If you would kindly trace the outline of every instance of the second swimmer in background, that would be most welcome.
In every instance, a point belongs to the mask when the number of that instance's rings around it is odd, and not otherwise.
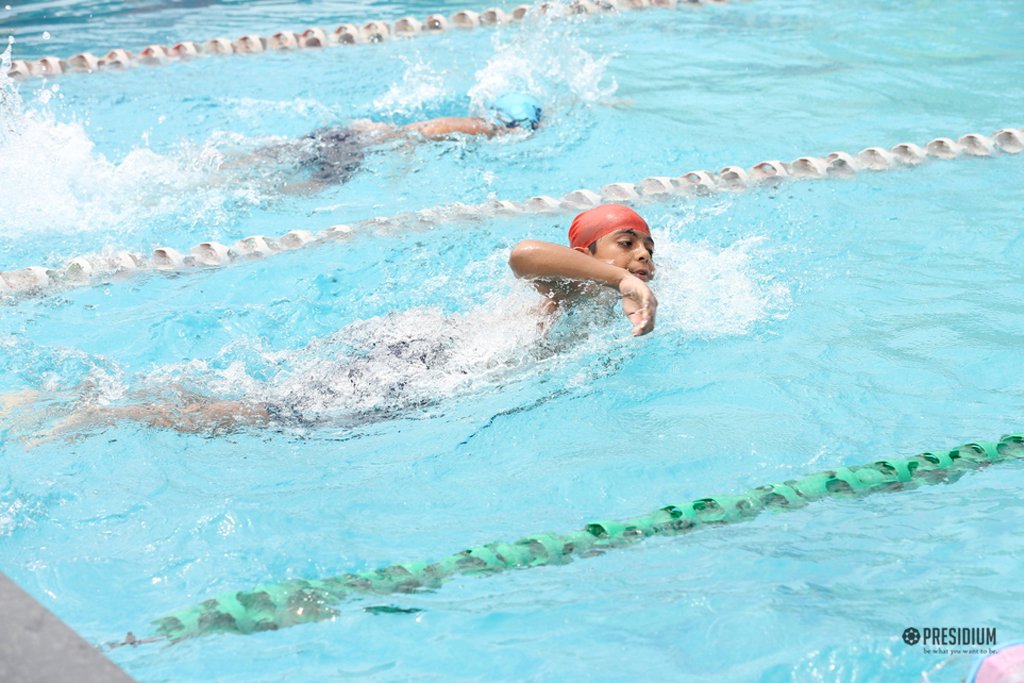
[[[521,93],[510,93],[496,99],[486,107],[486,116],[440,117],[399,126],[367,120],[353,121],[348,127],[325,127],[314,130],[299,140],[269,145],[246,157],[246,162],[256,159],[268,159],[295,166],[298,174],[309,175],[304,179],[287,183],[280,191],[289,194],[310,194],[331,185],[345,183],[361,167],[367,148],[399,138],[412,142],[433,141],[447,139],[460,135],[492,137],[518,130],[533,131],[540,126],[543,111],[537,98]]]

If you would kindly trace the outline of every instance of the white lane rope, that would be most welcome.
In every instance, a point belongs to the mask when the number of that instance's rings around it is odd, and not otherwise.
[[[478,220],[504,215],[577,212],[605,202],[643,203],[681,196],[707,196],[722,192],[737,192],[783,182],[854,176],[859,173],[917,166],[932,160],[946,160],[964,156],[984,157],[1000,154],[1018,154],[1024,151],[1024,128],[1003,128],[988,136],[970,132],[957,139],[938,137],[922,146],[906,141],[890,148],[868,147],[855,154],[840,151],[821,156],[803,156],[789,162],[768,159],[748,168],[732,164],[717,171],[694,170],[675,177],[653,176],[634,182],[611,182],[598,190],[578,189],[558,198],[540,194],[520,201],[494,199],[478,205],[449,204],[400,215],[371,218],[352,225],[335,225],[321,231],[294,230],[277,237],[257,235],[244,238],[230,246],[206,240],[183,252],[167,246],[156,247],[148,256],[123,250],[78,256],[57,267],[32,266],[0,272],[0,299],[44,295],[58,291],[106,282],[114,278],[154,271],[200,271],[305,248],[350,237],[359,232],[387,232],[392,226],[414,224],[419,227],[429,227],[453,220]]]
[[[153,44],[134,53],[121,47],[99,52],[102,56],[86,51],[64,58],[48,56],[33,60],[13,60],[7,68],[7,76],[17,79],[58,76],[69,73],[91,73],[103,70],[121,70],[142,66],[157,66],[207,55],[248,54],[321,48],[364,43],[379,43],[393,39],[440,33],[452,29],[469,29],[521,22],[532,16],[594,15],[603,13],[651,8],[670,9],[678,7],[697,7],[707,4],[725,4],[725,0],[582,0],[573,0],[566,5],[547,2],[534,6],[522,4],[507,12],[497,7],[489,8],[479,13],[467,9],[448,16],[437,12],[420,19],[409,15],[390,23],[378,19],[360,23],[343,23],[333,28],[310,27],[299,32],[281,31],[266,36],[247,34],[233,40],[222,37],[197,42],[181,41],[169,46]]]

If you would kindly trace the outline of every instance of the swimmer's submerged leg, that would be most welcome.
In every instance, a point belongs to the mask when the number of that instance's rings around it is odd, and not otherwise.
[[[28,445],[35,446],[60,438],[67,438],[81,432],[111,426],[124,421],[136,422],[154,428],[169,429],[184,433],[200,434],[207,433],[211,435],[238,430],[245,427],[266,425],[271,419],[265,404],[228,400],[219,400],[178,405],[166,403],[102,406],[92,405],[81,408],[59,421],[50,429],[38,434]]]
[[[40,396],[40,392],[32,389],[27,389],[19,391],[0,394],[0,420],[6,419],[10,415],[22,407],[36,402]]]
[[[19,391],[0,394],[0,429],[8,430],[16,434],[25,434],[35,431],[55,415],[60,414],[64,411],[63,397],[32,389],[27,389]]]
[[[95,426],[109,425],[122,421],[136,421],[151,427],[175,430],[186,433],[193,433],[231,431],[242,427],[266,424],[270,416],[263,405],[228,400],[186,404],[182,406],[167,404],[113,406],[100,409],[92,408],[90,418]]]

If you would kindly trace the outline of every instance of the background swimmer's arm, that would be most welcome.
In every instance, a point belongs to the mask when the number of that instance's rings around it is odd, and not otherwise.
[[[427,139],[435,140],[444,139],[453,134],[458,133],[469,135],[484,135],[491,138],[497,131],[496,127],[486,120],[478,117],[443,117],[412,123],[405,126],[400,130],[415,133]]]
[[[617,289],[622,294],[625,313],[633,325],[633,335],[643,335],[654,329],[657,301],[650,289],[643,281],[625,269],[597,259],[592,256],[558,244],[533,240],[526,240],[519,243],[510,254],[509,265],[517,277],[534,280],[534,286],[544,295],[556,298],[565,297],[551,284],[553,280],[565,279],[600,284]]]

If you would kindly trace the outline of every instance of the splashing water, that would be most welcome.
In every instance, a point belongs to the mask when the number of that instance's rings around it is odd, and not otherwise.
[[[0,55],[0,145],[4,144],[9,136],[14,130],[14,113],[20,111],[22,104],[19,92],[14,82],[7,74],[11,67],[11,59],[14,37],[8,37],[8,45]]]
[[[608,54],[596,59],[586,51],[576,21],[554,21],[542,17],[538,30],[519,30],[496,33],[492,38],[493,56],[475,73],[473,86],[469,89],[470,115],[485,115],[487,105],[508,92],[530,93],[547,103],[563,99],[588,102],[598,101],[614,93],[618,85],[605,82],[605,74],[608,63],[616,55]],[[420,114],[431,105],[457,95],[451,81],[455,76],[418,54],[415,59],[403,58],[406,66],[400,81],[391,84],[385,94],[374,100],[373,108],[383,116],[407,116]]]
[[[427,104],[443,99],[448,94],[442,70],[435,67],[418,56],[415,61],[402,57],[406,67],[400,83],[392,83],[386,93],[373,101],[372,107],[383,116],[407,116],[422,111]]]
[[[500,32],[491,37],[495,55],[475,75],[476,84],[470,89],[471,111],[481,113],[488,103],[508,92],[525,92],[535,95],[545,102],[566,98],[577,101],[594,102],[610,96],[617,90],[616,82],[605,83],[605,72],[613,54],[595,58],[584,49],[585,41],[579,36],[578,23],[573,21],[554,21],[542,16],[540,30],[523,30],[505,34]]]
[[[659,298],[659,328],[680,332],[688,336],[707,338],[744,335],[757,323],[766,319],[784,317],[791,303],[790,289],[784,284],[774,281],[771,276],[758,272],[756,264],[762,257],[757,251],[767,244],[767,238],[754,236],[741,239],[723,248],[671,238],[656,230],[658,274],[654,287]],[[669,227],[670,234],[677,227]]]
[[[132,233],[159,219],[173,220],[177,225],[218,225],[229,221],[239,205],[254,205],[261,197],[252,184],[217,182],[217,169],[223,158],[211,143],[199,148],[184,144],[175,154],[160,154],[144,147],[133,149],[118,163],[99,153],[80,121],[61,122],[47,105],[56,93],[51,87],[41,91],[37,101],[41,108],[26,107],[17,86],[0,72],[0,156],[4,161],[0,191],[0,204],[4,209],[0,238],[17,238],[32,234],[62,234],[84,232]],[[9,58],[10,46],[4,53]]]

